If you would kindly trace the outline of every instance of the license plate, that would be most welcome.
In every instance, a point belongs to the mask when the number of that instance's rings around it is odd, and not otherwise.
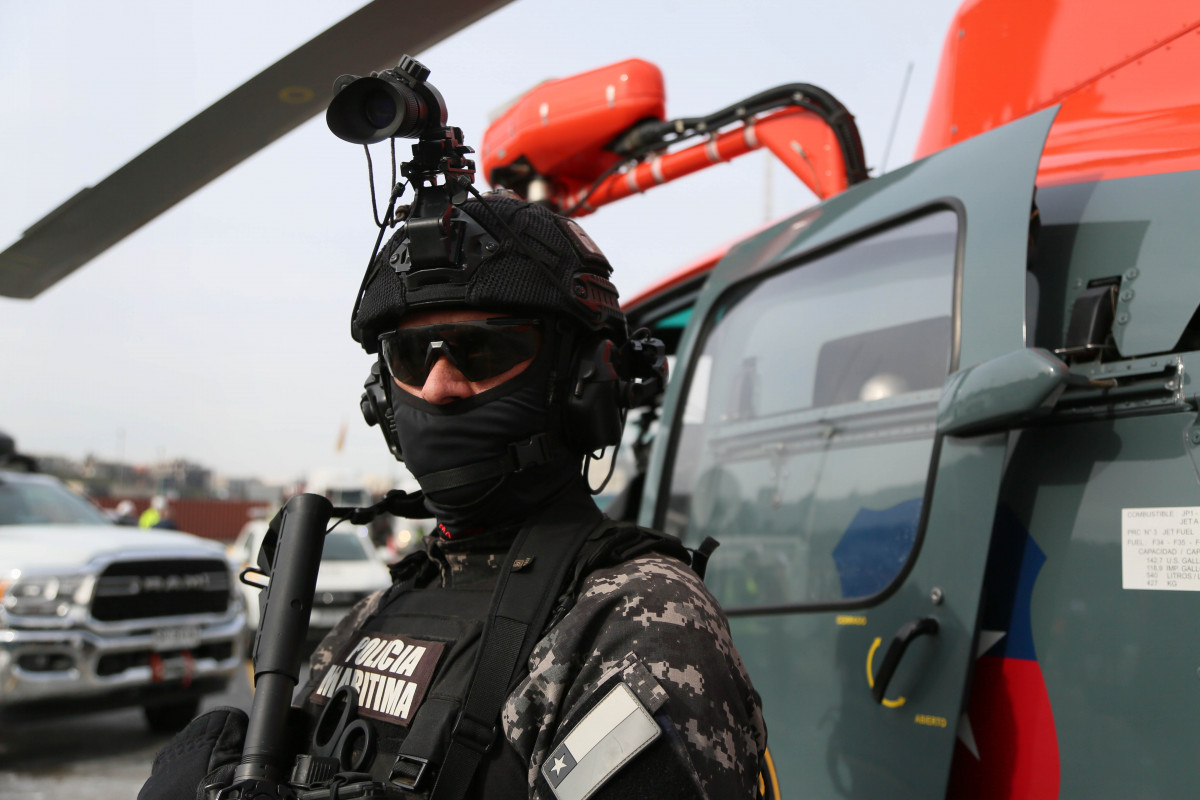
[[[196,648],[201,642],[200,628],[193,626],[181,626],[177,627],[156,629],[152,634],[153,646],[156,651],[182,650]]]

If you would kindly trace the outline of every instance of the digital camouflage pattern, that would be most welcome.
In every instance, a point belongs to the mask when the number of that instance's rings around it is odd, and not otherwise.
[[[756,797],[758,766],[766,745],[766,732],[758,699],[730,637],[727,622],[715,599],[689,567],[667,556],[652,554],[591,573],[581,584],[576,602],[552,624],[530,654],[528,675],[506,701],[501,714],[503,735],[527,765],[531,800],[553,800],[552,792],[538,773],[543,762],[596,697],[596,689],[618,678],[629,686],[650,712],[673,723],[686,750],[687,768],[709,799]],[[489,535],[486,542],[457,541],[452,543],[435,536],[428,540],[429,552],[439,566],[443,585],[476,584],[496,577],[503,562],[502,544]],[[382,591],[362,601],[327,636],[312,657],[312,673],[303,698],[315,687],[338,651],[379,608]]]
[[[709,798],[753,798],[757,790],[758,765],[766,745],[766,731],[758,701],[716,601],[689,567],[675,560],[654,553],[592,574],[586,579],[575,605],[538,643],[531,654],[529,675],[508,698],[502,713],[503,730],[510,743],[529,763],[533,799],[550,800],[554,797],[544,783],[534,781],[542,762],[568,731],[559,727],[579,716],[573,710],[586,703],[592,692],[618,672],[651,713],[664,712],[682,735],[696,780]]]

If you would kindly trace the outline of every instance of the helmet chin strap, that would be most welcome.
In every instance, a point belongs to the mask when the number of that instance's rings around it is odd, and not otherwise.
[[[510,443],[505,455],[423,475],[418,477],[423,493],[427,496],[440,492],[486,481],[495,481],[494,485],[472,503],[446,508],[464,508],[486,497],[496,490],[510,474],[573,455],[557,433],[545,432],[531,436],[527,440]]]

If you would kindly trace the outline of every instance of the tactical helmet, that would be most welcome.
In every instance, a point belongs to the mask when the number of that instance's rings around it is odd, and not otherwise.
[[[493,193],[449,207],[442,218],[407,220],[381,251],[365,279],[352,324],[352,334],[368,353],[378,352],[378,335],[393,329],[411,311],[443,307],[471,308],[565,318],[620,345],[628,336],[615,285],[608,280],[613,270],[599,248],[574,221],[509,194]]]
[[[626,409],[643,404],[662,391],[668,375],[664,347],[644,330],[630,338],[615,286],[608,280],[612,270],[605,256],[576,223],[546,208],[506,194],[494,193],[455,206],[446,204],[443,213],[431,213],[428,207],[407,220],[378,256],[364,277],[352,322],[352,334],[368,353],[379,353],[379,336],[394,330],[411,311],[444,308],[467,308],[541,318],[554,323],[544,328],[543,366],[514,381],[510,387],[542,379],[542,394],[552,406],[538,454],[529,455],[526,448],[518,461],[528,465],[564,450],[580,457],[619,443]],[[395,458],[411,463],[395,405],[409,400],[392,390],[388,369],[379,358],[365,384],[360,407],[369,425],[378,424]],[[460,416],[456,432],[466,429]]]

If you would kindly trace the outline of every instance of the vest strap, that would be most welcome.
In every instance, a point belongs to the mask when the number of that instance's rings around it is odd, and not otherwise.
[[[515,681],[524,673],[518,668],[528,657],[555,605],[563,585],[574,566],[575,557],[594,532],[614,525],[602,516],[588,497],[569,497],[553,505],[519,531],[507,556],[494,591],[475,671],[462,709],[457,719],[430,800],[463,800],[483,757],[496,741],[500,711]],[[421,756],[408,750],[408,738],[401,746],[402,754]],[[592,524],[588,535],[579,535],[580,525]]]

